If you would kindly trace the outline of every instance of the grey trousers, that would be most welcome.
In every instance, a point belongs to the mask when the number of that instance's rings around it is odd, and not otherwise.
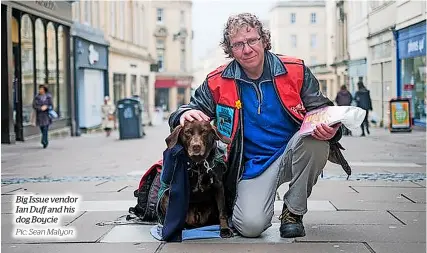
[[[282,155],[258,177],[238,182],[237,189],[237,199],[234,207],[232,219],[233,225],[242,236],[249,237],[257,237],[271,225],[271,220],[274,214],[274,204],[277,188],[285,182],[290,182],[289,189],[283,198],[288,210],[297,215],[304,215],[307,211],[307,198],[311,195],[312,187],[316,184],[318,177],[326,164],[329,153],[329,143],[326,141],[319,141],[310,136],[301,138],[297,132],[291,139]]]

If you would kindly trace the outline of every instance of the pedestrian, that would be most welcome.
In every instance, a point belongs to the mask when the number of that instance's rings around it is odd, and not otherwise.
[[[340,151],[335,149],[342,135],[340,125],[330,126],[323,124],[317,126],[312,135],[303,138],[297,133],[306,112],[326,106],[334,106],[333,102],[324,96],[319,89],[319,82],[301,59],[270,53],[271,45],[270,33],[256,15],[247,13],[230,16],[223,31],[221,45],[225,53],[232,61],[212,71],[196,90],[189,103],[180,107],[169,116],[169,127],[173,129],[186,121],[214,121],[219,132],[232,141],[227,150],[227,161],[228,169],[224,181],[226,205],[233,226],[243,237],[257,237],[271,225],[277,188],[285,182],[290,182],[289,189],[283,197],[284,203],[281,216],[280,236],[286,238],[300,237],[305,236],[303,216],[307,211],[307,200],[328,159],[337,162],[334,158],[339,157],[343,165],[345,160]],[[186,161],[184,152],[179,152],[179,147],[163,152],[163,171],[174,169],[173,177],[184,178],[188,165],[181,161]],[[173,199],[186,199],[189,190],[181,189],[188,184],[171,179],[169,209],[174,211],[166,212],[166,221],[180,210],[182,203]],[[166,229],[165,225],[184,224],[178,221],[163,225],[163,235],[166,239],[173,238],[172,229]]]
[[[49,127],[52,122],[52,120],[49,114],[49,110],[53,108],[52,97],[51,93],[49,93],[46,85],[39,85],[39,93],[35,97],[33,101],[33,108],[36,112],[36,125],[40,127],[41,135],[41,143],[44,149],[49,145],[48,137],[48,133]]]
[[[368,135],[370,134],[369,128],[368,115],[370,110],[372,110],[372,101],[370,96],[370,92],[364,85],[362,81],[359,81],[357,85],[358,85],[358,90],[355,95],[355,100],[357,104],[357,106],[365,110],[366,114],[364,120],[361,125],[362,132],[361,136],[365,136],[365,128]]]
[[[102,127],[106,133],[106,137],[110,136],[112,130],[115,129],[115,125],[116,121],[115,112],[116,109],[114,104],[112,103],[110,98],[108,97],[110,96],[105,96],[104,99],[104,103],[101,108],[102,112],[102,119],[103,119],[102,123]]]
[[[353,100],[353,98],[351,94],[347,89],[347,87],[346,85],[342,85],[339,92],[338,92],[336,97],[335,100],[338,106],[350,106]],[[343,125],[341,126],[343,133],[343,135],[352,135],[351,131]]]

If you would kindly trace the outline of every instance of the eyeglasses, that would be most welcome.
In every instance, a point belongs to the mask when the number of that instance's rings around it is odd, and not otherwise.
[[[232,49],[232,50],[237,51],[242,50],[246,44],[250,46],[255,46],[260,41],[261,37],[257,38],[248,39],[246,42],[238,42],[231,45]]]

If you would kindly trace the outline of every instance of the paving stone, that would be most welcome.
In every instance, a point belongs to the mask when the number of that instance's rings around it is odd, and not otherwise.
[[[422,187],[426,187],[426,180],[422,180],[424,181],[415,181],[412,183],[419,185],[424,186]]]
[[[18,184],[9,184],[11,185],[6,185],[1,187],[1,192],[2,196],[4,194],[14,194],[14,192],[15,192],[21,188],[22,188],[22,186]],[[2,176],[3,178],[3,175]]]
[[[387,202],[405,202],[408,200],[402,196],[402,194],[409,198],[417,203],[426,203],[426,192],[424,188],[403,188],[397,187],[389,188],[373,187],[355,187],[353,188],[359,192],[358,198],[366,201]]]
[[[124,181],[112,182],[114,181],[103,182],[97,183],[100,184],[96,186],[96,191],[99,192],[110,192],[127,191],[131,191],[133,192],[137,187],[138,189],[139,181],[135,180],[133,181]]]
[[[425,233],[422,233],[410,227],[402,225],[355,225],[326,225],[308,226],[305,228],[306,232],[306,237],[295,239],[298,241],[334,241],[367,242],[395,242],[412,243],[425,242]]]
[[[130,206],[135,206],[136,204],[136,200],[129,201],[125,200],[113,200],[111,201],[82,201],[79,208],[80,211],[95,211],[99,212],[102,211],[125,211],[127,212]]]
[[[83,201],[108,201],[123,200],[134,201],[133,205],[137,205],[136,204],[137,199],[134,197],[133,192],[130,192],[122,191],[120,192],[98,192],[94,193],[86,194],[85,193],[81,195]]]
[[[63,253],[73,253],[80,252],[84,253],[89,252],[117,253],[118,252],[131,253],[135,252],[150,253],[154,253],[158,247],[159,247],[160,243],[146,243],[142,244],[124,243],[117,244],[97,243],[57,243],[35,244],[3,244],[2,242],[1,248],[3,252],[10,253],[44,253],[48,252]]]
[[[369,252],[365,246],[361,243],[318,243],[314,244],[308,243],[299,243],[277,244],[229,244],[225,243],[219,244],[197,243],[183,243],[179,244],[175,243],[173,244],[165,244],[160,252],[163,253],[215,253],[220,252],[246,253],[250,252],[255,253],[280,253],[287,252],[316,253],[335,253],[350,252],[367,253]]]
[[[426,252],[426,244],[425,242],[421,243],[382,243],[370,242],[369,245],[374,251],[376,253],[421,253]]]
[[[328,201],[322,200],[308,200],[307,205],[307,209],[310,211],[336,211],[336,210],[332,204]],[[283,201],[275,201],[274,206],[274,210],[277,211],[282,211],[283,207]]]
[[[64,195],[71,192],[76,195],[87,192],[96,192],[95,182],[62,182],[58,183],[54,182],[49,182],[45,183],[28,183],[20,184],[22,188],[14,193],[18,194],[28,193],[36,193],[46,195]]]
[[[356,211],[385,211],[389,210],[400,211],[426,211],[426,205],[421,203],[413,203],[408,201],[404,202],[385,202],[367,201],[352,199],[335,199],[330,201],[333,206],[337,208],[337,210],[342,211],[347,211],[351,210]]]
[[[400,225],[403,223],[400,222],[387,212],[383,211],[332,211],[334,212],[326,211],[309,212],[304,215],[304,224],[307,226],[316,226],[317,224],[330,225],[352,225],[350,224],[359,225]],[[282,212],[275,212],[272,222],[281,222],[278,218]]]
[[[409,226],[415,226],[420,227],[423,229],[421,231],[425,233],[426,232],[425,228],[426,222],[426,212],[405,212],[391,211],[391,213],[404,223]]]

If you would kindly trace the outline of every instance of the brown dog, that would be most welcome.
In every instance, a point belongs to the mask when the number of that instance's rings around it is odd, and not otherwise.
[[[186,219],[186,225],[189,227],[200,227],[215,224],[220,223],[220,236],[223,238],[233,237],[233,233],[229,227],[227,221],[227,216],[225,208],[225,200],[223,182],[223,175],[226,170],[225,163],[216,163],[214,159],[216,152],[216,141],[221,140],[225,143],[229,143],[229,140],[224,138],[218,133],[217,129],[208,122],[196,121],[186,121],[183,127],[181,125],[175,128],[171,134],[166,138],[166,142],[169,149],[174,147],[178,141],[184,148],[188,156],[193,163],[188,170],[191,190],[190,193],[190,203]],[[167,191],[159,204],[162,212],[165,213],[170,198]]]

